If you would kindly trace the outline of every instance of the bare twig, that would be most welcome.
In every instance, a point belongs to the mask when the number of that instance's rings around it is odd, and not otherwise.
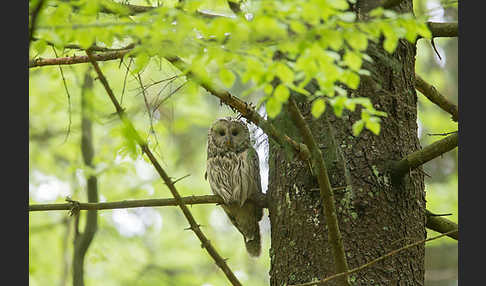
[[[378,262],[394,255],[399,252],[433,240],[449,235],[456,233],[459,230],[453,230],[443,234],[409,244],[397,249],[390,252],[371,261],[358,267],[352,269],[346,272],[333,275],[321,280],[300,284],[296,284],[291,286],[303,286],[320,285],[334,279],[360,271]]]
[[[439,156],[457,147],[458,143],[458,133],[455,133],[433,143],[426,147],[421,150],[411,153],[401,160],[396,162],[393,162],[391,166],[391,173],[393,181],[397,181],[410,171]]]
[[[331,186],[322,154],[312,134],[310,129],[292,97],[290,97],[288,101],[288,108],[291,118],[301,134],[304,142],[307,146],[311,154],[312,159],[320,190],[321,199],[328,228],[328,238],[331,245],[331,249],[334,257],[334,261],[337,272],[348,272],[348,266],[341,234],[336,213],[333,191]],[[340,280],[340,285],[350,285],[345,274]]]
[[[127,118],[124,112],[113,93],[105,77],[101,71],[96,60],[90,52],[86,51],[88,58],[95,69],[102,84],[116,109],[116,111],[120,118],[133,136],[136,141],[143,151],[147,156],[164,182],[168,187],[170,191],[189,223],[192,231],[193,231],[202,243],[202,247],[206,249],[215,262],[224,273],[232,285],[241,285],[241,284],[224,260],[219,254],[206,237],[195,220],[192,214],[185,204],[171,179],[163,169],[144,140],[143,140],[135,129],[133,125]]]
[[[438,106],[443,110],[447,112],[452,115],[452,119],[457,122],[458,120],[458,107],[445,98],[443,95],[438,92],[436,88],[425,81],[419,75],[415,74],[415,81],[416,89],[419,91],[432,102]]]
[[[68,126],[63,143],[65,143],[67,140],[70,134],[72,122],[71,101],[71,96],[69,92],[64,74],[61,65],[58,65],[59,68],[63,83],[63,85],[65,89],[68,101]],[[53,50],[56,57],[57,58],[58,56],[56,51],[54,47],[52,47],[52,51]]]

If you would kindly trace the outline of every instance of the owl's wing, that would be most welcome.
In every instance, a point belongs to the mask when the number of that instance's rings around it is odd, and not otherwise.
[[[259,163],[259,159],[258,154],[254,148],[250,147],[243,153],[245,157],[244,160],[246,163],[242,172],[244,178],[242,178],[242,189],[239,200],[241,205],[253,194],[262,192],[261,187],[261,183]]]

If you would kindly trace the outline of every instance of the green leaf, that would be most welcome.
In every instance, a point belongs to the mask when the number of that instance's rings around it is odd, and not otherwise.
[[[432,38],[432,36],[431,32],[427,26],[426,23],[419,23],[417,29],[417,34],[421,35],[423,38],[430,39]]]
[[[346,0],[328,0],[327,3],[328,4],[332,7],[338,10],[345,10],[349,8],[349,5]]]
[[[398,40],[399,38],[397,34],[390,25],[384,23],[380,26],[382,31],[385,38],[383,45],[384,49],[390,53],[394,53],[393,52],[396,48],[398,44]]]
[[[47,46],[47,44],[45,40],[39,39],[41,40],[34,41],[32,45],[35,50],[36,50],[38,54],[42,54],[45,50]]]
[[[334,112],[337,117],[341,117],[344,109],[347,98],[343,96],[338,96],[334,98],[333,99],[331,102]]]
[[[382,16],[384,12],[384,8],[380,6],[377,6],[379,7],[373,9],[368,13],[370,17],[378,17]]]
[[[343,58],[344,63],[348,66],[353,70],[355,71],[359,71],[361,67],[362,63],[362,59],[359,54],[356,53],[348,50],[345,54]]]
[[[302,22],[295,20],[294,20],[290,22],[290,26],[291,30],[298,34],[303,34],[307,32],[307,28],[306,27]]]
[[[366,123],[362,119],[357,121],[352,125],[352,128],[353,136],[358,136],[361,132]]]
[[[341,13],[337,14],[338,18],[343,21],[348,22],[354,22],[356,18],[356,14],[353,12],[343,12],[345,13]]]
[[[354,49],[361,51],[365,50],[367,48],[368,42],[367,36],[363,33],[358,31],[347,31],[345,34],[345,38],[347,43]]]
[[[149,62],[150,58],[148,54],[146,53],[141,53],[135,57],[135,64],[133,69],[131,72],[132,74],[136,74],[140,72],[142,69],[146,67]]]
[[[265,84],[264,89],[265,94],[271,95],[273,90],[273,86],[270,84]]]
[[[282,108],[282,103],[277,100],[273,97],[270,97],[267,101],[265,106],[266,108],[267,115],[271,118],[275,118],[280,112]]]
[[[366,119],[365,127],[376,135],[378,135],[380,132],[380,121],[378,117],[370,117],[367,121]]]
[[[354,89],[356,89],[359,85],[360,79],[358,75],[354,72],[350,70],[345,70],[339,79],[342,83],[346,84],[349,88]]]
[[[288,89],[285,85],[279,84],[275,89],[274,96],[278,101],[283,103],[286,102],[290,94],[289,90]]]
[[[235,79],[235,75],[230,70],[223,68],[222,68],[219,73],[220,79],[223,84],[226,88],[230,88],[233,86]]]
[[[317,98],[313,103],[311,108],[311,112],[314,117],[315,118],[319,118],[325,110],[326,106],[325,101],[321,98]]]
[[[332,48],[332,49],[336,51],[340,50],[343,44],[343,34],[335,30],[330,29],[326,29],[320,32],[321,36],[320,40],[321,46],[322,44],[324,48],[328,46]]]
[[[289,67],[282,63],[278,63],[275,71],[277,76],[285,83],[292,83],[294,80],[294,73]]]

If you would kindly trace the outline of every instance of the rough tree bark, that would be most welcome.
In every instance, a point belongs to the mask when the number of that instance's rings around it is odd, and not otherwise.
[[[333,187],[349,186],[334,193],[340,228],[350,270],[390,251],[412,242],[424,239],[426,235],[424,179],[420,168],[412,171],[396,184],[392,183],[389,172],[390,162],[399,160],[408,154],[421,149],[417,133],[417,95],[415,89],[415,45],[401,39],[395,52],[391,55],[384,51],[381,43],[370,44],[367,52],[375,62],[364,67],[372,72],[370,77],[362,76],[359,88],[352,92],[351,96],[370,98],[376,109],[384,111],[389,115],[382,119],[380,135],[375,135],[365,129],[357,138],[352,135],[352,124],[360,119],[360,108],[353,112],[344,112],[342,117],[337,118],[329,106],[319,119],[313,119],[310,110],[310,104],[296,97],[298,105],[322,151]],[[323,213],[316,177],[311,172],[309,165],[295,158],[270,140],[268,205],[271,224],[270,283],[276,286],[297,284],[320,279],[334,274],[334,261],[328,242],[326,222]],[[424,245],[409,249],[350,276],[351,285],[424,285]],[[283,128],[288,135],[302,142],[298,131],[285,111],[272,122],[279,128]],[[356,9],[361,14],[378,5],[380,1],[358,1]],[[402,12],[412,12],[412,0],[402,1],[395,9]],[[336,285],[336,281],[330,281],[329,285]]]

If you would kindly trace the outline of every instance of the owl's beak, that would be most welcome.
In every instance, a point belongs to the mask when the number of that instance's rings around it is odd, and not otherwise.
[[[228,147],[232,147],[232,142],[231,138],[227,138],[225,142]]]

